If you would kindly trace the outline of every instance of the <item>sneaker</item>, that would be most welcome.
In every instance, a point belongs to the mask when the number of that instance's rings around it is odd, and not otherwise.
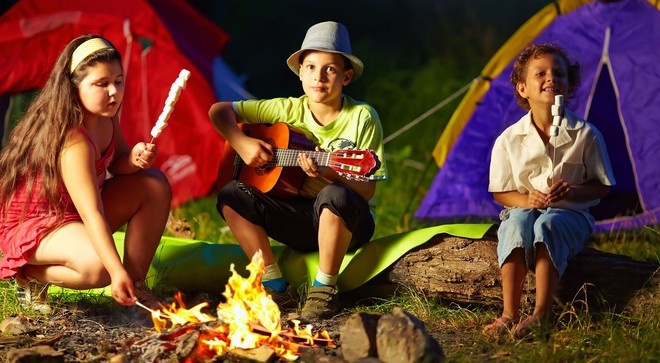
[[[52,309],[48,303],[48,292],[49,284],[45,284],[33,279],[27,280],[22,280],[17,277],[16,280],[16,285],[17,299],[20,305],[21,306],[26,309],[31,309],[43,314],[48,314],[52,313]]]
[[[510,334],[512,329],[514,325],[514,320],[507,317],[502,316],[497,319],[492,323],[487,325],[483,328],[482,332],[489,340],[494,341],[498,341],[503,335]]]
[[[334,286],[312,286],[309,289],[305,303],[302,310],[301,315],[304,319],[312,321],[313,320],[332,318],[339,312],[338,289]]]
[[[153,310],[159,310],[165,306],[165,302],[155,295],[147,285],[144,281],[135,281],[134,284],[134,293],[139,302],[144,305]]]
[[[276,292],[273,288],[269,287],[264,287],[266,292],[271,295],[272,300],[276,303],[281,310],[293,310],[297,309],[298,305],[298,294],[296,289],[291,283],[287,283],[285,291],[281,292]]]

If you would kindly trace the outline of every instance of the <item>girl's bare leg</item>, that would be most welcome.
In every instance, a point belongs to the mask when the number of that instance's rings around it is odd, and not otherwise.
[[[156,169],[146,169],[133,174],[116,176],[106,181],[102,194],[106,218],[112,231],[115,231],[126,223],[126,230],[123,263],[129,275],[136,281],[144,280],[160,240],[168,218],[172,194],[171,189],[164,174]]]
[[[87,289],[107,286],[110,282],[110,278],[101,261],[93,247],[82,222],[71,222],[62,226],[45,236],[23,270],[24,276],[36,279],[44,283],[50,283],[60,286],[75,289]]]

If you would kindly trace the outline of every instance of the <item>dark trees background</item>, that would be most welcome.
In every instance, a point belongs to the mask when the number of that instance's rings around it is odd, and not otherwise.
[[[246,76],[246,89],[259,98],[297,96],[302,94],[301,84],[285,64],[286,58],[300,47],[306,30],[317,22],[332,20],[344,23],[349,29],[354,53],[365,62],[365,72],[362,78],[345,89],[345,93],[374,106],[380,115],[386,136],[422,114],[475,78],[498,49],[524,22],[550,2],[538,0],[365,0],[305,1],[227,0],[217,1],[193,0],[189,2],[229,33],[231,37],[224,54],[225,60],[237,73]],[[398,153],[421,155],[428,161],[428,155],[458,102],[457,100],[415,127],[411,133],[425,136],[420,141],[416,136],[413,149]],[[411,145],[410,137],[402,137],[388,145],[388,153],[397,153],[399,149]]]

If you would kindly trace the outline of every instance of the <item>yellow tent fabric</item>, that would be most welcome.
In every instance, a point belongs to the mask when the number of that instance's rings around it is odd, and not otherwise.
[[[558,0],[546,6],[532,17],[517,30],[513,35],[496,53],[484,68],[478,80],[470,88],[452,116],[433,150],[433,155],[438,167],[442,167],[446,161],[446,157],[474,111],[479,101],[490,88],[490,80],[496,78],[519,53],[528,44],[540,34],[558,15],[568,13],[584,5],[599,0]],[[660,10],[660,2],[656,0],[648,0],[653,5]]]

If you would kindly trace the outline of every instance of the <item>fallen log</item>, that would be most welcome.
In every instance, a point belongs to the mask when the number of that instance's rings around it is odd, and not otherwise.
[[[495,233],[491,231],[481,239],[474,240],[442,234],[435,237],[423,245],[410,251],[389,268],[379,275],[378,280],[411,287],[429,297],[439,297],[449,301],[490,306],[502,306],[501,276],[497,261],[497,238]],[[606,309],[618,312],[627,311],[635,311],[660,295],[660,264],[638,261],[626,256],[600,251],[593,248],[586,248],[582,252],[570,261],[560,284],[556,297],[560,304],[576,303],[589,304],[590,308]],[[524,304],[534,305],[535,285],[533,275],[528,273],[524,296]]]

